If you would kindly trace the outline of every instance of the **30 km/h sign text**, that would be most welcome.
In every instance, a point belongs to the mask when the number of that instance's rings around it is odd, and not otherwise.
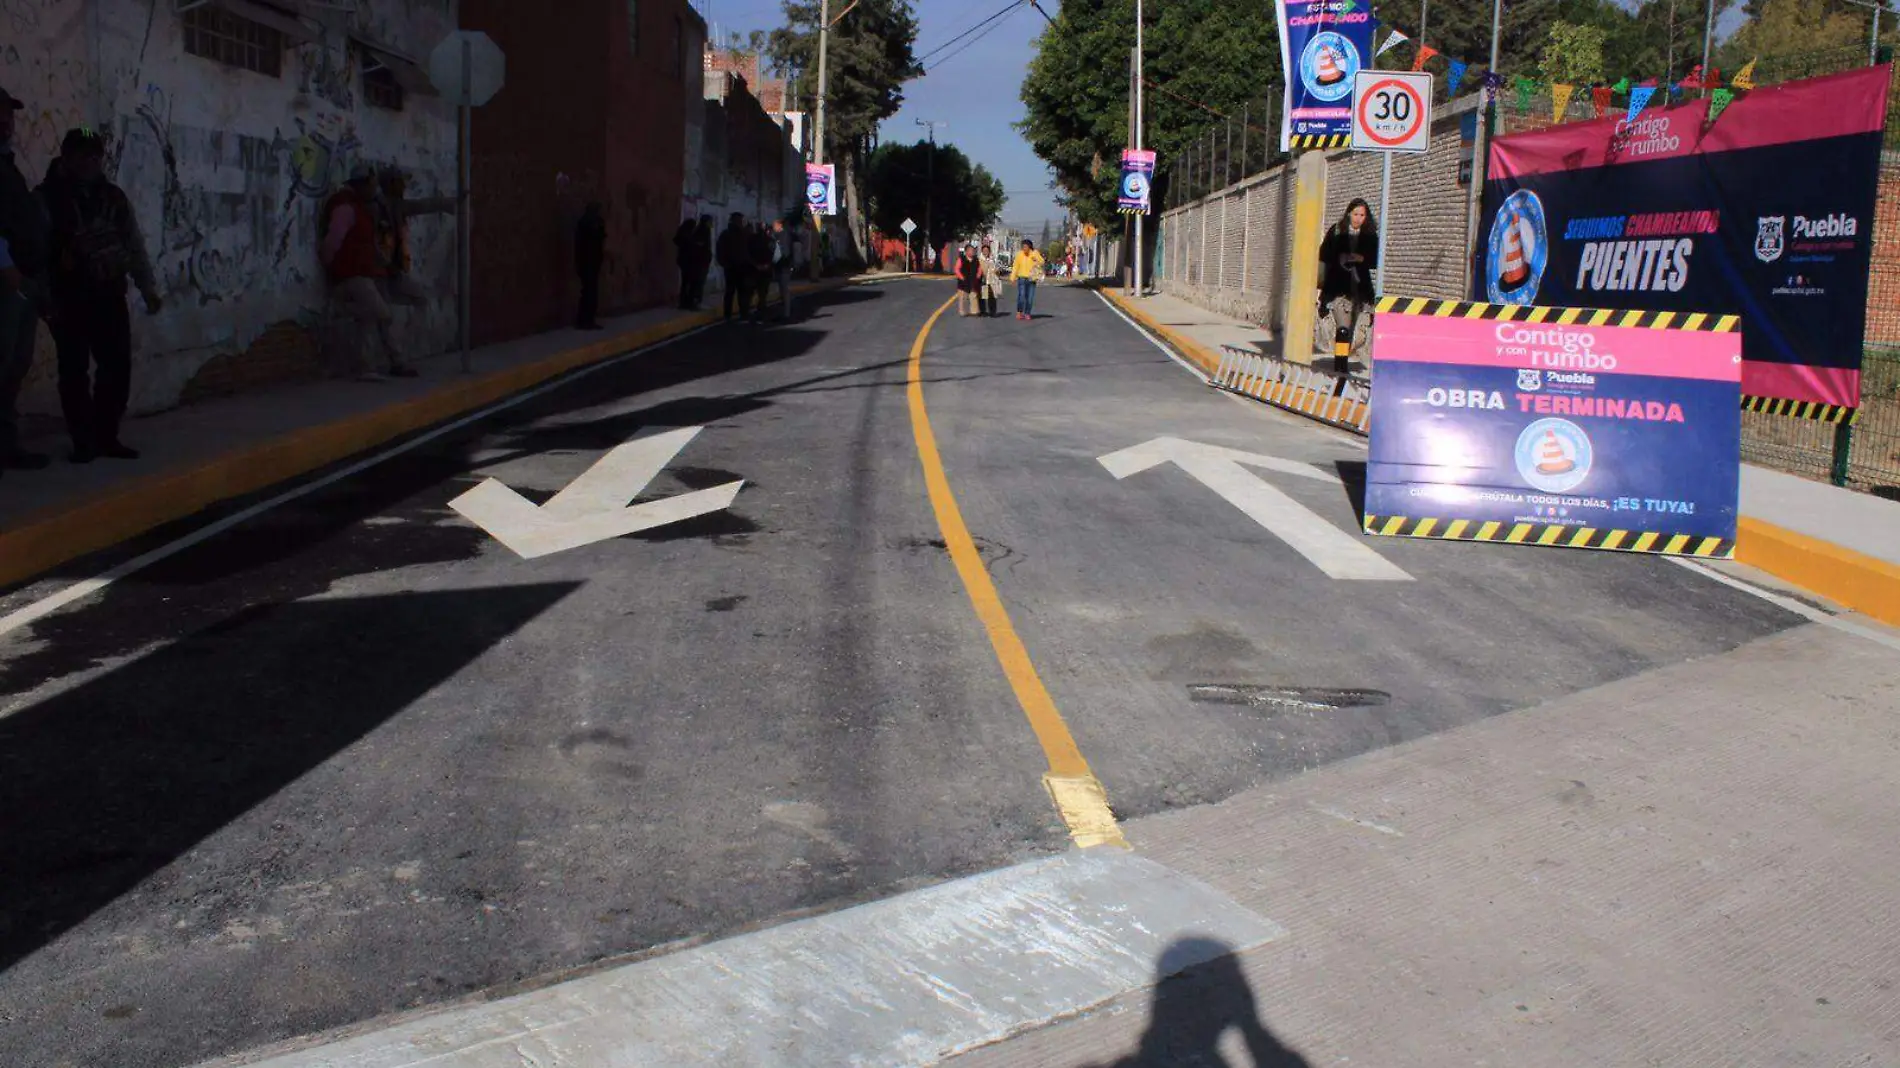
[[[1353,149],[1392,152],[1424,152],[1429,148],[1432,89],[1431,74],[1425,73],[1379,71],[1360,71],[1355,77],[1352,143]]]

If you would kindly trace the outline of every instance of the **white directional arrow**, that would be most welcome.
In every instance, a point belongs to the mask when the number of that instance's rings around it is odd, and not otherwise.
[[[1412,581],[1411,576],[1373,551],[1354,535],[1342,530],[1247,470],[1243,465],[1334,484],[1340,480],[1308,464],[1170,437],[1162,437],[1099,457],[1099,462],[1119,480],[1169,461],[1190,474],[1306,557],[1309,561],[1334,579],[1376,581]]]
[[[634,506],[628,504],[703,428],[689,427],[628,441],[614,448],[540,508],[492,477],[451,501],[449,506],[524,558],[533,558],[689,519],[729,507],[743,484],[743,480]]]

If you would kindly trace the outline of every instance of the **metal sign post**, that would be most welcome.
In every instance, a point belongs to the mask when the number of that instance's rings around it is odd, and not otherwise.
[[[484,105],[502,88],[505,78],[505,57],[492,39],[478,31],[458,30],[447,36],[432,49],[427,64],[432,86],[458,109],[457,220],[458,253],[457,276],[458,327],[461,369],[465,373],[471,370],[472,268],[471,240],[472,130],[472,109]]]
[[[1394,153],[1425,153],[1430,146],[1432,74],[1424,73],[1361,70],[1356,73],[1352,102],[1351,146],[1354,150],[1381,152],[1382,158],[1377,257],[1379,265],[1374,275],[1375,295],[1384,296],[1392,166]]]
[[[907,216],[900,227],[905,236],[906,242],[906,273],[912,272],[913,268],[911,257],[911,237],[917,228],[917,224]]]

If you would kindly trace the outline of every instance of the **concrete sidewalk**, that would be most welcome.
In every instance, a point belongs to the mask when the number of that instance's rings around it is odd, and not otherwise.
[[[1737,559],[1835,602],[1891,624],[1900,624],[1900,503],[1746,464],[1742,468]],[[1267,352],[1277,351],[1269,332],[1256,324],[1227,317],[1172,296],[1157,293],[1135,301],[1114,287],[1103,287],[1102,294],[1208,375],[1217,366],[1222,345]]]
[[[459,370],[459,352],[445,353],[414,361],[420,377],[376,382],[321,380],[194,404],[130,421],[124,436],[145,455],[137,461],[98,460],[82,467],[63,462],[68,445],[56,425],[40,421],[45,430],[26,445],[57,457],[51,470],[13,473],[0,480],[0,590],[223,501],[264,489],[434,424],[477,409],[565,373],[718,321],[716,313],[660,308],[603,320],[603,332],[561,330],[474,349],[468,375]],[[800,295],[907,275],[859,275],[797,286]]]

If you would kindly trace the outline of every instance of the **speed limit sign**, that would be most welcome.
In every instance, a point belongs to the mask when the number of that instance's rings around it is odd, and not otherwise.
[[[1423,153],[1429,149],[1431,123],[1432,75],[1427,72],[1399,72],[1362,69],[1355,74],[1351,147],[1356,150],[1410,153]]]

